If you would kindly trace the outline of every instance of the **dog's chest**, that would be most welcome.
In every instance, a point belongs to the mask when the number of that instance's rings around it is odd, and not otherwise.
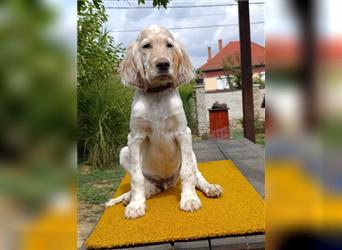
[[[177,130],[185,121],[185,125],[186,124],[182,102],[178,94],[171,93],[169,94],[154,94],[150,95],[146,94],[144,95],[136,96],[132,107],[132,111],[131,122],[137,129],[142,130],[146,132],[151,135],[155,134],[159,135]]]

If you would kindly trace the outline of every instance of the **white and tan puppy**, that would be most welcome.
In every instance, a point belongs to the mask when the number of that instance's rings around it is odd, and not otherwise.
[[[180,202],[180,209],[187,212],[191,212],[201,208],[201,203],[195,191],[196,187],[208,197],[219,197],[222,193],[221,186],[214,184],[209,184],[198,170],[195,155],[192,148],[192,139],[190,130],[187,123],[181,100],[177,87],[183,83],[189,82],[194,76],[189,58],[184,49],[174,38],[172,34],[165,28],[153,25],[146,28],[139,34],[135,42],[130,45],[121,66],[121,76],[124,84],[136,87],[130,122],[130,132],[128,136],[128,145],[120,151],[120,163],[131,176],[131,191],[107,202],[105,206],[109,207],[121,201],[127,204],[125,211],[125,218],[136,218],[144,215],[146,209],[145,200],[154,195],[174,186],[180,176],[182,187]]]

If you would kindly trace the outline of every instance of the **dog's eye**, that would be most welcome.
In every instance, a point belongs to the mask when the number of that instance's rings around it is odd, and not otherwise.
[[[151,44],[147,43],[143,45],[142,48],[146,49],[151,48]]]
[[[174,47],[173,44],[169,43],[167,43],[167,47],[170,48]]]

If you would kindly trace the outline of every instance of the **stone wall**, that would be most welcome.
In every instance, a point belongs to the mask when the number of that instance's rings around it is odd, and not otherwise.
[[[209,121],[207,117],[207,112],[205,94],[205,88],[204,84],[202,85],[198,85],[194,87],[195,92],[196,96],[196,105],[198,129],[199,136],[207,135],[208,133],[209,125]]]
[[[241,124],[239,120],[243,117],[242,104],[242,94],[241,90],[236,91],[226,92],[205,93],[204,85],[199,85],[195,87],[196,99],[197,118],[199,135],[201,136],[209,133],[209,114],[208,110],[212,107],[213,103],[217,101],[220,103],[226,103],[229,108],[229,120],[231,128],[240,128]],[[261,119],[265,119],[265,109],[261,108],[261,104],[265,93],[265,89],[253,88],[254,108],[255,116],[259,116]]]

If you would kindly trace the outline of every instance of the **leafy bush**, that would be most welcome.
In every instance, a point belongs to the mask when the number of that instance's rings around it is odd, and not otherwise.
[[[78,94],[79,126],[79,154],[93,166],[113,166],[117,160],[119,150],[126,142],[129,129],[129,124],[132,94],[132,90],[123,87],[118,79],[114,79],[113,81],[109,81],[102,84],[100,89],[93,85],[86,88],[79,88]]]
[[[254,117],[254,129],[256,133],[264,133],[265,131],[264,126],[264,122],[259,113],[256,113]],[[243,118],[239,118],[241,119],[238,119],[238,123],[243,127],[244,121],[243,123]]]
[[[254,121],[254,130],[255,128],[256,133],[265,133],[264,122],[265,121],[261,118],[260,114],[257,113],[255,116]]]
[[[124,52],[120,45],[115,45],[113,38],[111,38],[105,28],[105,24],[108,19],[103,4],[98,1],[87,0],[82,2],[78,9],[78,115],[78,150],[79,160],[84,161],[93,166],[113,166],[116,161],[120,147],[126,143],[126,138],[128,133],[131,103],[132,97],[132,90],[125,88],[121,85],[118,73],[118,68]]]
[[[193,87],[192,83],[188,83],[181,86],[179,89],[180,96],[182,100],[183,106],[185,113],[187,119],[188,127],[190,127],[192,134],[198,134],[197,120],[196,117],[195,96],[193,91]]]
[[[256,76],[254,76],[253,79],[253,85],[255,85],[259,87],[261,89],[265,88],[265,81],[258,75]]]

